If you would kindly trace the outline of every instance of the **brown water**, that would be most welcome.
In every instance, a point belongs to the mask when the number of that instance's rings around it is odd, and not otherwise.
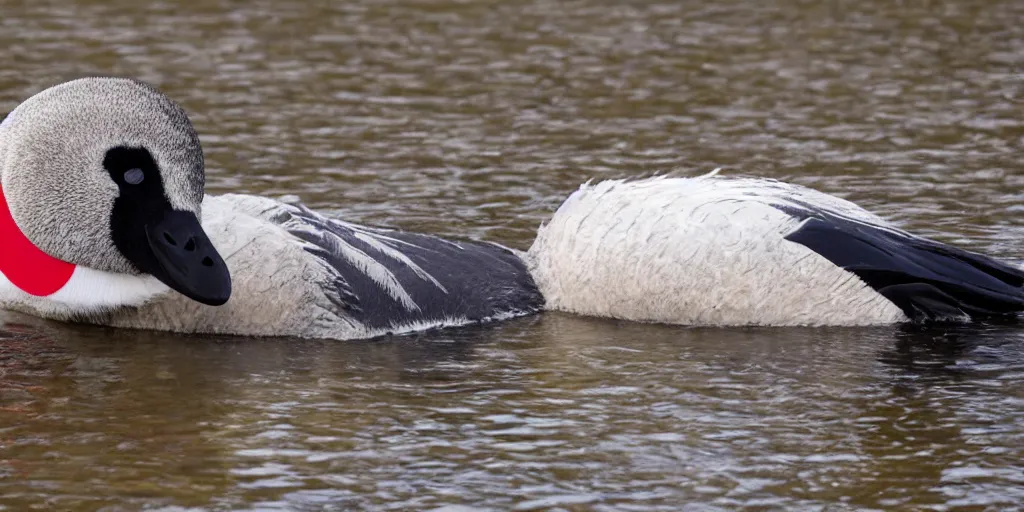
[[[203,137],[211,190],[293,195],[353,221],[493,240],[524,249],[561,198],[588,179],[715,169],[793,180],[852,199],[918,232],[1019,262],[1024,245],[1024,4],[1013,1],[716,2],[411,0],[331,2],[23,2],[0,0],[0,110],[55,82],[90,74],[133,75],[154,83],[185,105]],[[212,339],[67,326],[0,312],[0,510],[256,509],[491,510],[924,509],[1014,510],[1024,501],[1024,327],[847,329],[699,329],[637,325],[551,314],[496,326],[366,342]]]

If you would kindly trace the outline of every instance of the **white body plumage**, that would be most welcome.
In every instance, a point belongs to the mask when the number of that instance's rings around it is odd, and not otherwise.
[[[804,246],[784,239],[804,222],[775,207],[799,201],[890,230],[884,221],[851,203],[807,188],[769,180],[721,177],[713,174],[694,178],[655,178],[633,181],[613,180],[584,185],[564,202],[547,225],[542,227],[527,257],[531,272],[547,302],[547,308],[588,315],[691,325],[873,325],[906,321],[904,312],[857,277]]]

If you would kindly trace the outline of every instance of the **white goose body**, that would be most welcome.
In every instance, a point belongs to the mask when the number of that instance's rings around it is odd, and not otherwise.
[[[695,325],[874,325],[916,320],[963,320],[1012,315],[1024,309],[1024,273],[1016,267],[905,233],[849,202],[802,187],[769,180],[716,176],[609,181],[583,186],[563,203],[525,254],[490,243],[446,240],[429,235],[360,226],[325,217],[302,206],[250,195],[203,196],[202,154],[197,138],[181,108],[145,84],[123,79],[84,79],[56,86],[24,102],[0,127],[0,307],[51,318],[122,327],[197,333],[351,339],[503,319],[548,310],[637,321]]]
[[[656,178],[633,182],[607,181],[582,188],[564,203],[550,222],[542,228],[529,254],[530,268],[550,308],[596,316],[691,325],[878,325],[908,320],[899,308],[852,273],[836,265],[805,246],[785,239],[806,221],[779,208],[799,204],[856,219],[878,229],[891,229],[880,219],[846,201],[805,188],[769,180],[707,176],[693,178]]]

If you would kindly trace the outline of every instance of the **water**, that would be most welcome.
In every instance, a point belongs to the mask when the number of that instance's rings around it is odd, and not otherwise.
[[[849,198],[915,231],[1012,261],[1023,259],[1024,8],[1019,2],[723,2],[407,0],[297,3],[201,1],[186,4],[115,2],[28,3],[0,0],[0,110],[55,82],[90,74],[133,75],[156,84],[186,107],[203,138],[210,190],[299,195],[307,204],[353,221],[491,240],[522,249],[562,199],[586,179],[713,170],[787,179]],[[0,312],[0,506],[12,510],[256,509],[495,510],[918,509],[1013,510],[1024,499],[1024,329],[1014,325],[853,329],[703,329],[640,325],[551,314],[503,324],[367,342],[327,342],[188,337],[63,325]]]

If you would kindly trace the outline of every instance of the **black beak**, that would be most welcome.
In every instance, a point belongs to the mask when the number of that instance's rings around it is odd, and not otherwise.
[[[158,222],[145,225],[146,238],[158,268],[152,269],[150,273],[174,290],[198,302],[213,306],[224,305],[231,296],[231,278],[227,265],[211,243],[195,214],[183,211],[170,210],[164,212],[162,219]]]

